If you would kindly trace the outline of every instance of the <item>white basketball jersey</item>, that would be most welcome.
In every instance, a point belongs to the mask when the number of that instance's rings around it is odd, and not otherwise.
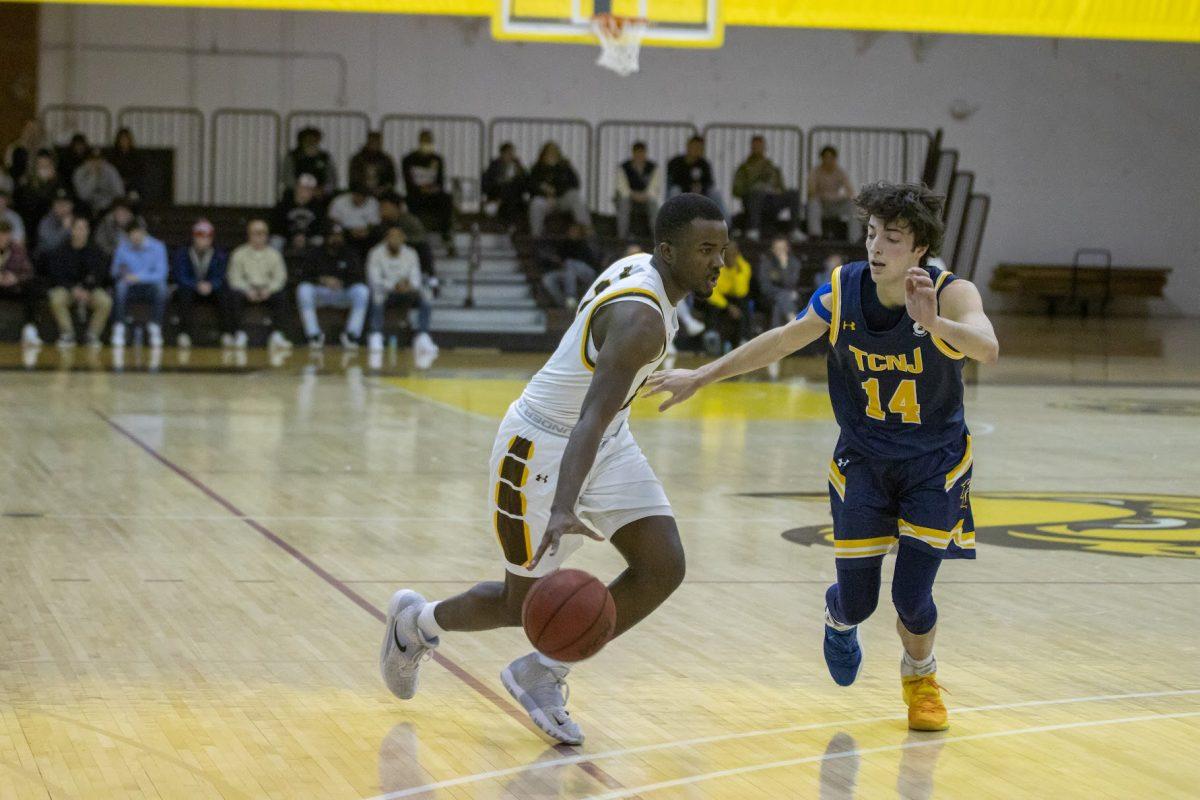
[[[558,424],[570,428],[577,423],[583,401],[592,381],[597,349],[591,337],[591,322],[597,309],[616,302],[639,302],[657,309],[662,316],[664,337],[660,355],[639,370],[627,392],[626,401],[607,432],[614,432],[628,417],[630,404],[648,376],[658,368],[666,354],[666,342],[673,339],[678,329],[677,311],[669,302],[659,273],[651,264],[651,254],[639,253],[617,261],[600,275],[580,302],[575,319],[552,356],[526,387],[521,399],[528,407]]]

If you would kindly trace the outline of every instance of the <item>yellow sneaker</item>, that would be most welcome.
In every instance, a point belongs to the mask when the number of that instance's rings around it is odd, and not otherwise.
[[[902,676],[902,685],[903,697],[908,707],[908,724],[910,729],[921,731],[941,731],[949,728],[947,710],[941,698],[941,687],[936,680],[936,672],[921,676]]]

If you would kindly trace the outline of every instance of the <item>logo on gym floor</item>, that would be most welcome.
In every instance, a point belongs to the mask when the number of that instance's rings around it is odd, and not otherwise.
[[[1200,558],[1200,497],[1152,494],[996,492],[972,493],[971,497],[978,545],[1050,550],[1077,550],[1111,555]],[[789,541],[805,545],[833,545],[832,526],[825,524],[791,529],[781,534]],[[742,496],[784,498],[827,504],[829,495],[822,493],[757,493]]]

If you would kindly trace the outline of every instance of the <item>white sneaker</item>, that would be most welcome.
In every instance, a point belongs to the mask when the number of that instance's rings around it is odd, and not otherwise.
[[[681,321],[688,335],[694,337],[703,333],[705,329],[704,323],[693,317],[687,317]]]
[[[384,339],[383,334],[379,332],[375,332],[370,334],[368,338],[368,350],[373,353],[382,352],[384,349]]]
[[[582,745],[585,736],[565,708],[566,698],[570,695],[564,680],[570,669],[565,665],[547,667],[540,661],[538,653],[534,652],[517,659],[502,671],[501,680],[510,695],[524,707],[536,725],[555,740],[568,745]]]
[[[438,355],[439,349],[427,333],[418,333],[413,341],[413,350],[414,364],[416,368],[422,370],[430,368]]]
[[[223,333],[220,337],[221,346],[224,348],[231,348],[235,346],[235,342],[236,340],[234,335],[229,333]]]
[[[187,333],[179,333],[176,342],[179,349],[185,350],[190,348],[192,344],[192,341],[190,337]]]
[[[349,331],[343,331],[340,335],[339,340],[341,345],[344,349],[352,351],[358,349],[358,343],[356,339],[350,335]]]
[[[768,377],[773,381],[779,378],[781,371],[781,366],[778,360],[767,365],[767,369]]]
[[[235,335],[233,344],[236,349],[246,349],[248,342],[248,337],[245,331],[238,330]]]
[[[415,591],[405,589],[396,592],[391,599],[380,654],[380,669],[383,680],[391,692],[400,699],[410,699],[415,695],[418,685],[418,673],[421,663],[440,642],[438,638],[426,639],[419,631],[417,621],[419,613],[426,604],[424,597]]]
[[[39,346],[43,344],[41,340],[36,326],[31,323],[26,323],[22,329],[22,344],[28,346]]]
[[[268,343],[269,349],[283,349],[281,350],[291,349],[292,343],[278,330],[274,330],[269,338]],[[240,346],[244,347],[244,343]]]
[[[125,345],[125,324],[118,322],[113,325],[110,340],[110,345],[115,348],[123,348]]]
[[[61,333],[57,341],[57,346],[61,348],[70,348],[76,346],[76,341],[73,333]]]
[[[162,348],[164,341],[160,325],[153,322],[147,323],[147,330],[149,342],[151,348]]]

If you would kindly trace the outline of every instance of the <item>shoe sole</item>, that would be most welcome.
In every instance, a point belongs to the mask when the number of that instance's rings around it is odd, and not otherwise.
[[[423,596],[412,590],[404,589],[396,592],[390,600],[384,635],[381,646],[379,662],[381,677],[387,685],[385,670],[386,661],[391,648],[394,643],[394,630],[399,612],[410,604],[410,599],[416,597],[421,603],[425,602]],[[413,692],[406,697],[388,686],[389,690],[398,698],[406,700],[415,696],[416,686],[414,681]]]
[[[908,725],[909,729],[914,731],[929,732],[938,732],[948,730],[950,726],[948,721],[938,726],[927,726],[915,725],[910,721]]]
[[[500,675],[502,683],[510,695],[525,709],[536,726],[556,742],[574,746],[582,745],[584,740],[582,736],[577,739],[566,737],[555,731],[555,727],[541,708],[536,705],[532,699],[516,681],[509,667],[505,667]]]

